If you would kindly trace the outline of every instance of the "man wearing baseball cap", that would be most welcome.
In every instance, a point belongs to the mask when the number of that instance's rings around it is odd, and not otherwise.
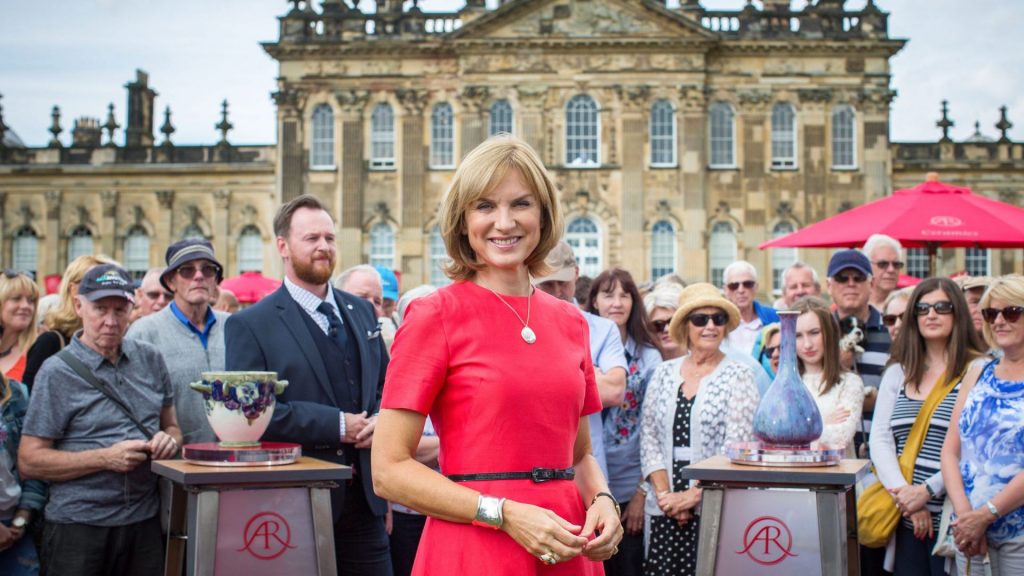
[[[84,324],[62,351],[48,359],[37,374],[23,428],[18,464],[22,477],[50,481],[50,498],[46,508],[41,563],[53,574],[79,573],[87,566],[94,573],[117,575],[152,574],[162,572],[164,553],[158,514],[157,478],[151,471],[149,460],[173,458],[182,440],[175,413],[170,379],[161,355],[150,344],[122,339],[135,301],[132,280],[125,270],[111,263],[90,268],[80,283],[74,308]]]
[[[162,354],[170,375],[174,390],[176,410],[186,443],[209,442],[217,439],[208,422],[202,397],[189,388],[189,383],[201,380],[201,372],[225,370],[225,351],[224,328],[228,313],[214,310],[211,304],[215,290],[222,278],[223,267],[215,257],[212,245],[204,239],[187,239],[172,244],[166,251],[166,267],[159,277],[163,288],[174,295],[171,303],[160,311],[135,321],[128,330],[127,338],[146,342],[154,346]]]

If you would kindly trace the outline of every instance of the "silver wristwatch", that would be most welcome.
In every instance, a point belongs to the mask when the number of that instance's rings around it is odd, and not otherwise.
[[[28,523],[26,519],[22,516],[15,516],[10,525],[15,528],[24,528]]]
[[[473,525],[497,529],[501,527],[503,523],[503,516],[502,511],[503,505],[506,499],[481,494],[478,497],[477,509]]]

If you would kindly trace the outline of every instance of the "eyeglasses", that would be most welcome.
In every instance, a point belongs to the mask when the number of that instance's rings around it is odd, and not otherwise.
[[[948,301],[941,301],[930,304],[921,302],[916,303],[914,307],[915,314],[918,316],[924,316],[928,315],[931,309],[935,309],[936,314],[945,315],[952,314],[954,309],[952,302]]]
[[[169,292],[158,290],[151,291],[147,291],[143,294],[150,300],[157,300],[161,298],[168,301],[173,299],[173,294]]]
[[[881,269],[887,269],[891,268],[897,270],[903,269],[905,263],[901,261],[895,260],[890,261],[888,260],[880,260],[872,263],[876,266]]]
[[[669,325],[671,320],[655,320],[657,321],[652,321],[652,325],[656,333],[661,333],[667,331]]]
[[[13,269],[8,268],[3,270],[3,274],[6,278],[10,279],[14,279],[19,275],[24,273]]]
[[[761,357],[771,358],[779,348],[777,344],[776,346],[769,346],[762,349],[761,353]]]
[[[729,291],[734,291],[738,290],[740,286],[748,290],[753,290],[757,282],[752,280],[746,280],[748,281],[736,282],[732,282],[725,285]]]
[[[197,266],[182,266],[177,269],[177,273],[181,278],[189,280],[193,279],[197,271]],[[203,265],[200,270],[204,278],[208,279],[214,277],[219,272],[219,268],[217,266],[209,265]]]
[[[983,318],[987,323],[992,324],[996,321],[997,317],[1001,314],[1006,322],[1011,323],[1016,323],[1024,313],[1024,307],[1018,306],[1010,306],[1002,309],[990,308],[986,308],[981,311]]]
[[[832,278],[833,280],[840,284],[847,284],[851,280],[858,284],[866,282],[867,278],[865,275],[857,273],[859,274],[838,274]]]
[[[687,319],[694,327],[703,327],[707,325],[710,320],[716,326],[724,326],[728,321],[728,315],[724,312],[717,312],[712,314],[698,313],[690,315]]]
[[[895,314],[886,314],[882,316],[882,321],[884,325],[889,326],[895,326],[896,322],[901,319],[901,315]]]

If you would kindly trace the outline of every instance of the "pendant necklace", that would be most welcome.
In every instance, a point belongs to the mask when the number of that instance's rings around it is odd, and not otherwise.
[[[529,296],[527,298],[528,305],[527,316],[525,322],[511,304],[510,304],[495,291],[487,286],[483,286],[490,291],[515,314],[516,318],[523,324],[523,327],[520,334],[523,340],[528,344],[532,344],[536,342],[537,338],[535,333],[528,325],[530,317],[532,293],[533,293],[532,288]]]

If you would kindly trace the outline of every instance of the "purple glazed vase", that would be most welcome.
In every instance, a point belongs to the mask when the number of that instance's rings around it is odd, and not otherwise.
[[[819,438],[823,429],[822,419],[814,399],[803,383],[797,368],[795,327],[799,312],[781,311],[779,315],[781,326],[781,348],[779,369],[773,382],[762,398],[754,416],[753,435],[767,445],[794,447],[806,447]]]

